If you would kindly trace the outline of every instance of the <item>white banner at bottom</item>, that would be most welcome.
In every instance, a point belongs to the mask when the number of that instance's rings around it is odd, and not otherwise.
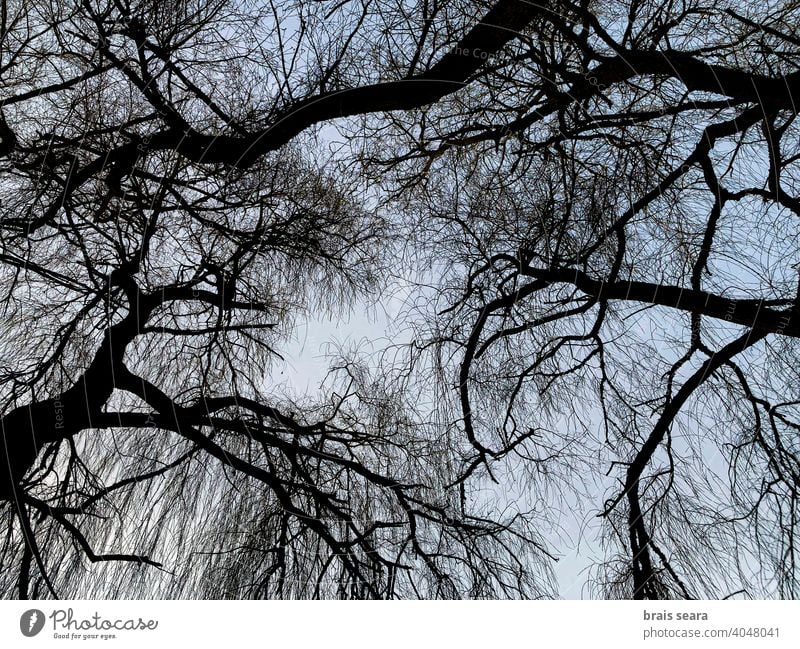
[[[660,602],[560,601],[516,602],[486,601],[443,602],[173,601],[0,601],[0,647],[85,647],[136,648],[229,646],[296,647],[387,649],[412,646],[452,648],[599,646],[630,647],[800,647],[800,604],[793,601],[726,601]]]

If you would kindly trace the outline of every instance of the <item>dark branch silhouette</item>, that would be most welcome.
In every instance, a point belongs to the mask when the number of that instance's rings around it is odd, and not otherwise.
[[[795,597],[800,587],[795,551],[800,473],[798,216],[800,65],[797,6],[790,2],[761,7],[716,2],[453,0],[386,2],[86,0],[64,6],[35,1],[0,1],[0,306],[0,415],[1,589],[13,597],[520,598],[557,596],[555,560],[567,550],[560,529],[593,521],[593,561],[587,585],[594,596],[634,598]],[[279,378],[302,323],[346,323],[369,304],[394,314],[393,340],[332,352],[326,380],[304,394]]]

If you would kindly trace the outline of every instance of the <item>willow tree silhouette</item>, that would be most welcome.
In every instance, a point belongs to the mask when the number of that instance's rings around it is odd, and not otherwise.
[[[564,513],[555,503],[565,493],[606,525],[592,585],[605,597],[795,596],[798,587],[794,548],[798,477],[796,225],[796,96],[800,93],[798,8],[791,2],[756,9],[710,0],[667,2],[284,1],[268,3],[109,0],[62,6],[47,1],[2,2],[0,150],[0,253],[3,314],[0,491],[5,519],[0,586],[9,597],[548,597],[557,594],[551,566],[559,551],[547,534]],[[425,269],[412,317],[414,339],[384,364],[343,356],[316,397],[291,398],[276,389],[268,374],[302,318],[346,312],[357,299],[380,299],[395,277]],[[534,507],[500,505],[507,476],[519,477]]]
[[[482,62],[430,47],[433,39],[457,37],[468,46],[497,52],[516,36],[508,27],[528,20],[535,11],[507,1],[483,10],[491,28],[470,15],[466,25],[443,24],[419,40],[419,54],[405,72],[379,63],[369,75],[357,65],[371,54],[366,43],[393,13],[293,1],[259,9],[228,2],[111,2],[66,6],[50,3],[3,3],[2,244],[4,318],[2,495],[8,529],[3,544],[3,589],[8,594],[44,596],[426,597],[542,595],[547,589],[535,575],[545,569],[537,534],[523,517],[488,516],[462,505],[445,486],[460,479],[449,441],[418,422],[404,396],[384,391],[357,366],[342,366],[332,390],[312,403],[292,404],[274,393],[266,373],[299,316],[337,309],[380,287],[387,224],[376,209],[368,209],[362,182],[332,167],[304,130],[333,117],[421,106],[464,87]]]

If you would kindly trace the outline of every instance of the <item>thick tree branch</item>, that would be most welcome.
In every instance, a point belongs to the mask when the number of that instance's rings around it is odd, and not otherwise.
[[[800,318],[793,299],[771,300],[744,298],[728,298],[708,292],[676,286],[637,281],[622,281],[608,282],[592,278],[586,273],[577,269],[569,268],[551,270],[528,267],[522,270],[523,275],[553,283],[567,283],[573,285],[597,301],[632,301],[663,306],[727,321],[770,333],[775,333],[793,337],[800,337]],[[789,308],[775,309],[775,306],[793,305]]]

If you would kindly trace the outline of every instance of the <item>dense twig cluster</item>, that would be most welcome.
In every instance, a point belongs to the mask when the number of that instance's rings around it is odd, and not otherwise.
[[[0,297],[4,330],[0,371],[0,484],[5,530],[0,548],[0,589],[9,596],[312,597],[541,597],[554,595],[547,528],[559,524],[551,493],[570,493],[604,520],[604,559],[593,574],[597,595],[619,597],[796,596],[800,587],[794,553],[799,475],[797,341],[800,334],[796,248],[800,37],[794,31],[800,8],[792,1],[754,8],[718,0],[575,2],[393,0],[258,3],[142,0],[0,1],[0,192]],[[427,278],[416,295],[412,342],[392,362],[368,368],[357,358],[343,359],[317,397],[291,398],[277,390],[269,374],[302,317],[345,311],[356,299],[379,298],[397,276],[406,281],[417,271]],[[522,475],[533,508],[500,506],[503,478]]]

